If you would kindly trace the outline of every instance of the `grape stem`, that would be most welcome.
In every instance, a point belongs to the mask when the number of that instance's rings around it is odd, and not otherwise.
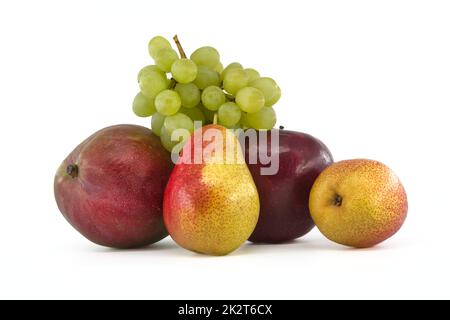
[[[176,34],[173,38],[174,41],[177,46],[180,56],[180,57],[184,59],[187,58],[186,54],[179,40],[177,35]]]
[[[230,101],[234,102],[235,101],[235,97],[232,95],[228,93],[225,93],[226,98]]]
[[[216,125],[218,121],[218,114],[216,113],[215,112],[213,120],[213,124]]]
[[[172,78],[170,81],[169,85],[169,89],[174,89],[177,83],[177,82],[176,80]]]

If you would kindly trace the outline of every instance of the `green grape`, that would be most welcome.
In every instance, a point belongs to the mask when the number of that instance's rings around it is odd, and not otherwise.
[[[134,98],[132,107],[135,114],[140,117],[148,117],[152,115],[156,112],[156,109],[154,103],[154,99],[150,98],[148,98],[141,93],[138,93]]]
[[[206,120],[206,123],[212,123],[214,119],[214,117],[216,113],[215,111],[212,111],[206,108],[201,104],[198,106],[201,111],[202,111],[205,116]]]
[[[226,68],[227,69],[231,69],[229,70],[236,68],[243,69],[243,65],[238,62],[232,62],[234,63],[230,63]]]
[[[148,65],[144,67],[139,71],[137,78],[138,78],[138,83],[140,80],[140,78],[147,74],[150,71],[154,71],[160,73],[161,73],[162,76],[166,77],[165,73],[159,69],[156,65]]]
[[[212,69],[215,71],[220,74],[222,73],[224,68],[222,63],[220,62]]]
[[[171,71],[173,77],[177,82],[185,84],[194,81],[197,75],[197,66],[192,60],[188,59],[181,59],[177,60],[172,64]]]
[[[155,63],[162,71],[166,72],[170,72],[173,64],[177,59],[178,61],[178,55],[176,51],[171,48],[165,48],[159,50],[154,57]]]
[[[239,121],[237,124],[230,126],[225,125],[221,124],[228,129],[234,129],[232,130],[239,129],[244,129],[242,128],[241,127]]]
[[[204,114],[200,108],[199,107],[189,108],[183,108],[183,107],[178,111],[181,113],[183,113],[187,115],[193,121],[199,121],[203,124],[205,123],[206,119]]]
[[[148,49],[149,53],[152,58],[156,58],[155,57],[158,51],[162,49],[171,48],[170,42],[168,40],[161,36],[156,36],[150,40],[148,45]]]
[[[181,106],[181,99],[178,93],[172,90],[166,89],[157,95],[155,99],[155,106],[158,112],[166,116],[169,116],[174,114],[177,113]]]
[[[171,134],[164,125],[161,130],[161,135],[160,137],[163,147],[170,152],[178,154],[190,136],[190,132],[184,131],[178,132],[173,135],[173,131]]]
[[[240,63],[236,62],[234,62],[230,64],[221,72],[221,80],[223,81],[225,77],[228,72],[229,71],[235,69],[243,69],[243,67]]]
[[[249,80],[248,79],[249,83],[250,83],[260,78],[260,75],[258,71],[252,68],[247,68],[243,70],[245,71],[247,75]]]
[[[257,112],[263,107],[265,103],[265,99],[263,93],[259,90],[255,88],[251,87],[246,87],[240,90],[239,90],[236,96],[236,103],[244,112],[251,113]]]
[[[227,102],[223,104],[219,107],[218,114],[218,119],[219,123],[224,125],[227,126],[233,126],[239,123],[241,116],[241,111],[239,107],[233,102]]]
[[[215,48],[206,46],[207,47],[202,47],[196,50],[192,53],[190,58],[199,66],[203,66],[208,68],[213,69],[217,66],[220,61],[220,56],[218,52]]]
[[[273,105],[280,99],[281,95],[281,90],[273,79],[267,77],[263,77],[256,80],[250,83],[250,86],[258,89],[264,94],[265,100],[265,105],[267,106],[271,106]]]
[[[204,67],[199,66],[198,69],[197,76],[193,83],[200,89],[202,90],[209,86],[220,86],[220,77],[218,73],[212,70],[205,67]]]
[[[168,134],[172,134],[176,129],[183,129],[187,130],[191,133],[193,132],[194,128],[193,122],[191,118],[186,115],[182,113],[178,113],[171,116],[166,117],[164,123],[164,127],[166,131]]]
[[[220,106],[226,102],[225,94],[224,93],[222,89],[216,86],[209,86],[202,92],[201,99],[203,106],[208,109],[212,111],[217,111]]]
[[[162,91],[168,88],[169,84],[168,79],[159,72],[153,71],[148,71],[140,77],[139,83],[141,91],[146,97],[150,98],[154,98]]]
[[[223,84],[225,90],[229,93],[233,95],[234,95],[241,89],[247,86],[248,84],[248,77],[247,73],[242,69],[237,68],[230,70],[226,73]]]
[[[275,88],[275,93],[272,98],[267,103],[266,101],[266,106],[272,106],[278,102],[281,97],[281,90],[279,86],[277,85]]]
[[[273,128],[276,122],[276,114],[273,108],[269,107],[263,107],[261,110],[255,113],[248,113],[247,115],[247,119],[248,123],[252,128],[260,130],[265,129],[269,130]]]
[[[156,113],[152,116],[151,121],[151,126],[152,132],[158,136],[162,135],[161,134],[161,130],[163,126],[166,116],[163,115],[159,113]]]
[[[160,138],[163,146],[167,151],[172,152],[172,149],[180,142],[176,141],[172,141],[171,134],[169,134],[166,130],[164,126],[163,126],[161,130]]]
[[[178,83],[175,87],[175,91],[180,95],[181,101],[182,106],[186,108],[192,108],[196,106],[197,106],[201,99],[201,96],[200,91],[196,85],[192,83],[184,84],[182,84]]]
[[[231,63],[226,67],[230,69],[238,68],[243,69],[243,65],[241,63],[237,62],[233,62]]]
[[[247,113],[243,112],[241,112],[240,125],[243,129],[247,129],[251,127],[249,123],[248,124]]]

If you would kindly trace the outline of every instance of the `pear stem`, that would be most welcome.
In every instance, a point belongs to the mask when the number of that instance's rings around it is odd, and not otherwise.
[[[333,204],[338,207],[340,207],[342,205],[343,199],[340,195],[336,194],[336,196],[335,196]]]
[[[176,34],[173,38],[174,41],[177,46],[178,50],[180,54],[180,57],[184,59],[187,58],[186,54],[179,40],[177,35]]]

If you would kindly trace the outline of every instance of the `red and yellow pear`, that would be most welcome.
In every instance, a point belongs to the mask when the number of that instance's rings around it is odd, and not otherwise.
[[[249,238],[255,228],[259,214],[259,200],[257,190],[242,153],[239,142],[234,133],[224,127],[217,125],[209,125],[195,131],[185,145],[171,175],[165,191],[163,210],[164,221],[167,229],[172,238],[183,248],[196,252],[211,255],[225,255],[237,249]]]

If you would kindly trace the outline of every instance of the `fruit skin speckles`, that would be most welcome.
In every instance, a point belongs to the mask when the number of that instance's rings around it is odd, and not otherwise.
[[[309,204],[312,217],[318,228],[328,239],[343,245],[359,248],[371,247],[380,243],[394,235],[402,226],[406,218],[408,209],[407,196],[404,188],[400,181],[393,171],[385,165],[377,161],[364,159],[339,161],[323,171],[315,182],[311,191]]]
[[[190,153],[185,152],[187,147],[194,151],[195,146],[192,142],[201,132],[196,131],[190,141],[187,142],[170,178],[164,195],[164,221],[170,235],[180,246],[195,252],[212,255],[225,255],[235,250],[246,241],[255,228],[259,214],[259,199],[255,185],[245,162],[232,164],[221,164],[205,161],[200,164],[183,164],[184,156]],[[223,127],[216,125],[210,125],[203,128],[203,133],[210,128],[217,129],[225,135],[232,134]],[[237,157],[243,157],[240,148],[236,148]],[[233,141],[238,143],[235,136]],[[224,151],[226,147],[224,143]]]

